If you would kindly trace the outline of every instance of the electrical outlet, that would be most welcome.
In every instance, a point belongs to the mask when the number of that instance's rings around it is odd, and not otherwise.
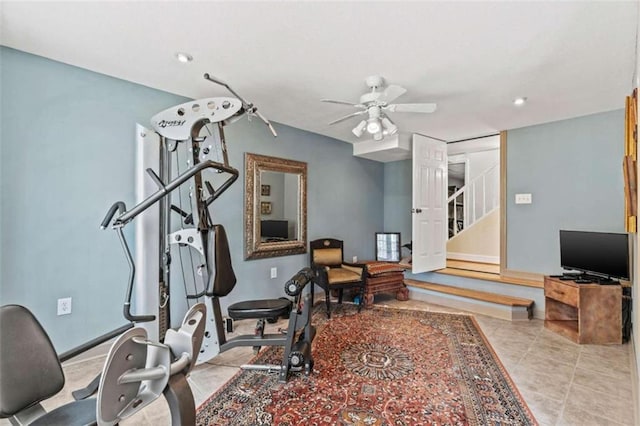
[[[352,262],[354,263],[358,262],[358,258],[357,256],[353,256],[352,258]]]
[[[270,275],[271,279],[277,278],[277,267],[272,267],[270,271]]]
[[[57,316],[71,314],[72,312],[72,299],[73,298],[70,297],[66,298],[62,298],[58,299],[57,304]]]

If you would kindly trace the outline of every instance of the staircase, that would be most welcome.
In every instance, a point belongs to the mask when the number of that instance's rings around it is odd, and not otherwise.
[[[448,261],[448,267],[434,272],[413,275],[406,271],[405,276],[405,282],[410,292],[410,299],[420,300],[452,308],[464,310],[497,318],[513,321],[544,317],[544,298],[542,282],[501,276],[495,269],[496,265],[492,265],[470,262]]]
[[[494,210],[499,206],[500,201],[499,164],[495,164],[487,169],[464,186],[452,192],[447,200],[449,216],[449,239],[453,238],[459,233],[468,228]]]

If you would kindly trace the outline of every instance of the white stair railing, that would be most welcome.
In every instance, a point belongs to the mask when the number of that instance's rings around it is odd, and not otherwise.
[[[448,219],[453,219],[450,236],[451,237],[456,235],[463,230],[469,227],[499,206],[499,165],[497,164],[488,168],[480,175],[448,197],[449,212],[453,212]],[[457,205],[463,205],[463,218],[459,217]]]

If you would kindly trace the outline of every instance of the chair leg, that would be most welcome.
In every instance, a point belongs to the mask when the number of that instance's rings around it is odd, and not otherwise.
[[[328,289],[326,290],[325,291],[325,300],[327,312],[327,318],[330,319],[330,290]]]
[[[338,304],[342,304],[343,299],[343,295],[344,289],[339,289]]]

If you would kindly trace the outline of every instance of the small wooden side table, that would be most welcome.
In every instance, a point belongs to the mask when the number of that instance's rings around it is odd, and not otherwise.
[[[400,267],[396,264],[387,262],[371,261],[366,261],[367,267],[368,272],[366,280],[364,300],[364,307],[369,308],[373,305],[375,294],[386,293],[395,293],[397,300],[404,301],[409,300],[409,291],[404,282],[404,268]]]

